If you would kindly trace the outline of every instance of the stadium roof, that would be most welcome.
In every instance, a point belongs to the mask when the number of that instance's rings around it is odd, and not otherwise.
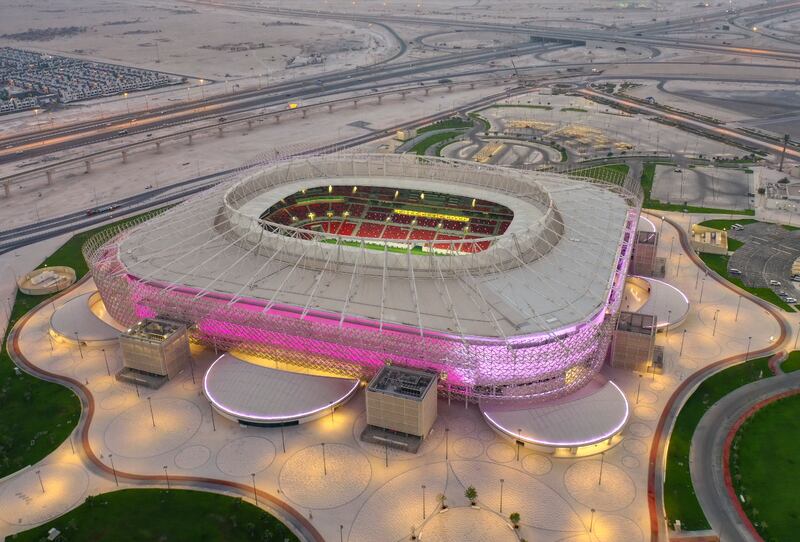
[[[638,193],[623,185],[548,173],[513,170],[460,161],[403,155],[345,155],[295,159],[266,166],[259,171],[207,192],[123,234],[118,255],[131,277],[169,289],[188,286],[200,297],[208,295],[263,302],[263,310],[292,310],[301,318],[330,318],[333,323],[353,320],[382,328],[394,324],[464,336],[503,338],[556,330],[585,321],[604,309],[630,214],[638,205]],[[396,249],[396,239],[376,250],[382,240],[370,239],[371,245],[347,246],[340,241],[354,239],[267,222],[258,217],[279,199],[306,187],[331,185],[388,186],[420,189],[479,198],[505,205],[515,213],[507,232],[492,239],[491,247],[475,254],[417,255]]]

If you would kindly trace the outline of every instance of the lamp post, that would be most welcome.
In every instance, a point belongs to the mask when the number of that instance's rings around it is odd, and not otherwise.
[[[742,298],[741,294],[738,298],[737,307],[735,317],[735,322],[738,322],[738,316]]]
[[[669,329],[671,322],[671,310],[668,310],[667,327],[666,325],[665,332],[665,339],[668,338]]]
[[[680,267],[681,263],[682,253],[679,253],[678,257],[678,261],[676,269],[676,276],[678,275],[680,271]]]
[[[108,376],[110,376],[110,368],[108,362],[107,355],[105,350],[103,347],[102,352],[103,354]]]
[[[258,505],[258,499],[256,486],[255,477],[255,473],[251,473],[251,476],[253,488],[254,500],[257,507]]]
[[[449,427],[445,427],[445,457],[446,461],[448,460],[449,452]],[[800,327],[799,329],[799,334],[800,332]]]
[[[321,443],[322,452],[323,466],[324,475],[327,475],[326,459],[325,448],[325,442]]]
[[[426,519],[426,498],[425,500],[426,493],[425,495],[426,485],[424,484],[421,485],[422,493],[422,510],[423,520]]]
[[[118,488],[119,486],[118,479],[115,467],[113,460],[113,454],[109,454],[109,459],[111,464],[113,476],[114,476],[115,484]]]
[[[170,480],[168,474],[168,469],[167,465],[164,465],[163,468],[164,469],[167,486],[167,491],[169,491],[171,489],[170,484]]]
[[[283,453],[286,453],[285,437],[284,432],[284,428],[282,424],[280,428],[281,434],[281,436]]]
[[[82,351],[81,342],[80,344],[79,336],[77,331],[75,331],[74,334],[76,338],[76,342],[79,349],[79,351],[81,359],[85,359],[84,358]]]
[[[747,348],[744,360],[746,361],[748,359],[751,345],[752,336],[750,336],[749,335],[748,340]]]
[[[702,300],[704,291],[705,279],[705,275],[701,283],[701,290],[698,303],[702,303]]]
[[[36,472],[38,479],[39,480],[41,489],[43,494],[45,493],[45,490],[43,484],[42,478],[39,470],[34,471]]]
[[[503,495],[504,479],[500,479],[500,506],[499,510],[502,515],[503,509]]]
[[[595,510],[593,507],[591,510],[591,516],[590,521],[589,532],[591,533],[593,529],[593,524],[595,512]]]
[[[343,525],[340,524],[340,542],[343,542]]]
[[[212,425],[212,429],[214,432],[216,431],[214,413],[214,409],[212,403],[209,401],[211,419]]]
[[[604,452],[601,452],[601,460],[599,474],[598,482],[598,486],[602,485],[601,484],[603,471],[604,463]]]
[[[642,380],[642,374],[638,374],[639,378],[638,382],[636,398],[635,403],[638,404],[640,395],[640,392]]]
[[[156,427],[153,410],[151,398],[149,395],[147,398],[150,412],[151,416],[152,424],[154,428]]]
[[[718,320],[718,316],[720,311],[721,310],[717,309],[714,316],[714,325],[713,327],[712,336],[715,336],[716,329]]]
[[[682,355],[685,339],[687,331],[688,330],[684,329],[683,332],[679,354],[679,356]]]

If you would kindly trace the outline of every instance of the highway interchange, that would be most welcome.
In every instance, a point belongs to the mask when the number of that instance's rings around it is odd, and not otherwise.
[[[119,139],[121,148],[167,128],[217,122],[219,117],[263,110],[280,110],[289,101],[314,101],[318,104],[413,85],[431,84],[443,78],[457,82],[493,77],[502,82],[510,93],[522,91],[524,82],[559,78],[574,84],[588,98],[599,98],[632,108],[644,114],[669,117],[678,122],[759,148],[775,155],[781,148],[772,140],[729,127],[720,127],[698,119],[604,95],[586,86],[593,80],[636,78],[657,78],[641,68],[657,62],[661,48],[722,55],[713,64],[731,67],[727,75],[719,80],[750,82],[762,80],[747,73],[741,63],[742,58],[759,63],[747,66],[775,70],[800,64],[800,41],[763,28],[761,40],[772,40],[773,46],[749,47],[670,37],[671,33],[704,32],[715,24],[728,24],[744,32],[753,32],[763,21],[800,10],[799,1],[773,2],[731,12],[717,6],[700,17],[692,16],[622,28],[568,29],[547,26],[508,24],[418,15],[361,14],[260,7],[236,4],[198,1],[186,3],[228,10],[285,15],[301,18],[327,18],[379,24],[396,41],[397,52],[382,61],[368,66],[295,79],[261,88],[199,98],[203,88],[193,87],[194,98],[147,111],[137,111],[58,126],[40,126],[37,130],[0,138],[0,165],[58,152],[67,153],[104,141]],[[422,38],[438,34],[430,29],[490,31],[532,36],[539,40],[470,51],[444,51],[425,59],[405,60],[409,47],[391,25],[415,25],[426,29],[415,42],[422,44]],[[655,58],[645,60],[524,66],[524,57],[582,44],[588,41],[603,41],[646,48]],[[0,232],[0,253],[61,234],[108,222],[110,215],[87,216],[83,208],[39,223]],[[187,179],[173,185],[155,189],[112,202],[120,207],[118,216],[134,214],[181,200],[215,184],[237,170],[226,170]],[[502,96],[497,87],[486,91],[487,97],[425,119],[409,119],[409,125],[419,124],[492,102]],[[660,81],[703,78],[691,72],[697,65],[691,62],[670,62],[670,74],[657,77]],[[337,143],[337,148],[346,148],[384,137],[399,127],[391,127]],[[503,61],[519,57],[519,67],[486,65],[494,61]],[[795,80],[776,75],[774,82],[800,84],[800,70]],[[590,75],[590,68],[615,68],[612,74]],[[653,539],[663,536],[663,522],[655,521]],[[800,148],[790,145],[786,156],[800,159]],[[690,73],[680,74],[682,66]],[[325,147],[312,152],[326,152]],[[717,445],[710,441],[703,446]]]

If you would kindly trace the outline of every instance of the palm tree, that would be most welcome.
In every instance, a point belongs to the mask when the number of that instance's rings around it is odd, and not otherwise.
[[[519,528],[520,519],[520,515],[518,512],[514,512],[509,515],[509,518],[513,525],[515,529]]]
[[[465,491],[464,496],[470,501],[472,506],[476,505],[477,495],[477,491],[475,487],[470,485]]]

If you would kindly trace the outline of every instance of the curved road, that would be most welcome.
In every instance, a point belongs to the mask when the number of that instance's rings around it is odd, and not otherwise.
[[[669,398],[656,427],[648,461],[648,487],[647,491],[651,530],[651,542],[665,541],[669,538],[666,526],[663,492],[666,458],[670,434],[676,418],[681,408],[693,391],[703,380],[724,369],[751,359],[774,354],[782,350],[784,343],[788,341],[792,331],[791,325],[783,316],[781,311],[772,305],[735,286],[708,268],[708,275],[720,284],[765,309],[778,323],[781,329],[781,335],[768,347],[751,351],[748,357],[743,353],[719,360],[696,372],[684,380]],[[679,224],[667,217],[667,222],[678,231],[682,248],[695,265],[703,269],[707,269],[704,263],[691,247],[687,234]],[[650,215],[656,219],[658,215]]]
[[[91,446],[89,432],[96,409],[94,398],[89,389],[82,383],[75,379],[46,371],[36,366],[22,354],[19,345],[19,333],[34,313],[77,288],[91,277],[88,273],[78,282],[66,290],[40,303],[16,322],[7,339],[7,351],[16,365],[30,374],[40,379],[59,384],[70,389],[79,397],[82,407],[81,416],[76,427],[81,439],[80,453],[83,464],[94,473],[111,480],[116,477],[134,485],[149,487],[163,487],[167,477],[163,474],[152,474],[132,473],[113,469],[101,461]],[[290,527],[302,539],[308,542],[325,542],[323,537],[305,516],[282,500],[263,490],[257,489],[260,505]],[[174,475],[168,477],[171,483],[183,487],[227,493],[234,492],[244,496],[252,496],[254,491],[251,485],[234,482],[228,480],[194,476]]]
[[[725,396],[708,410],[699,423],[693,437],[691,446],[690,467],[693,484],[699,501],[710,524],[723,542],[750,542],[757,539],[751,534],[749,522],[742,517],[726,483],[725,449],[729,443],[728,436],[742,417],[747,415],[754,406],[773,397],[798,389],[800,385],[800,372],[785,374],[780,373],[776,376],[757,381],[746,385]]]

